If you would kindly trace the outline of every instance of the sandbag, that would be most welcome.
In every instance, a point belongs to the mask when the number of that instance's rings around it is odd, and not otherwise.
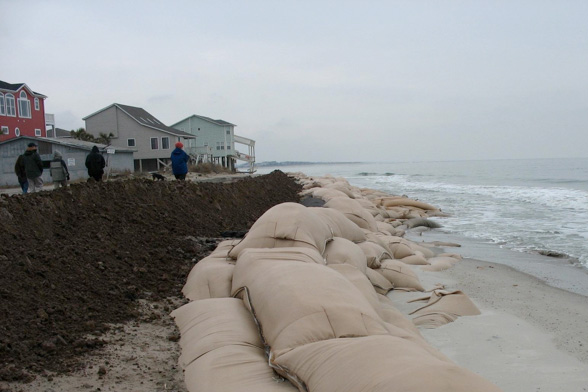
[[[171,315],[174,319],[181,335],[179,343],[182,351],[179,361],[180,366],[185,367],[205,354],[209,352],[228,345],[246,345],[263,349],[263,345],[252,316],[241,300],[234,298],[216,298],[190,302],[173,311]]]
[[[356,287],[368,301],[372,306],[372,307],[380,316],[380,310],[381,308],[377,293],[367,276],[352,265],[346,264],[333,264],[328,266],[328,267],[340,273]]]
[[[421,254],[416,254],[414,255],[410,255],[399,260],[403,262],[404,263],[410,265],[428,265],[430,264],[425,257]]]
[[[333,198],[338,197],[347,197],[349,196],[339,190],[335,189],[323,188],[313,188],[311,193],[313,197],[319,198],[324,200],[325,202],[328,201]]]
[[[408,245],[410,248],[416,252],[421,252],[425,258],[429,259],[430,258],[435,256],[435,253],[430,249],[413,242],[409,242]]]
[[[379,232],[392,235],[395,235],[396,231],[396,229],[391,225],[382,221],[377,221],[376,223]]]
[[[402,338],[389,335],[327,340],[302,346],[285,353],[276,361],[286,374],[302,383],[308,391],[333,392],[356,392],[360,391],[381,392],[397,391],[402,392],[421,392],[425,391],[446,392],[500,392],[499,388],[477,375],[450,362],[441,360],[430,354],[422,346]]]
[[[326,190],[327,189],[334,189],[339,191],[343,193],[348,197],[352,199],[356,199],[356,195],[352,190],[349,184],[346,180],[342,180],[342,181],[333,182],[333,183],[325,185]]]
[[[364,275],[367,268],[367,258],[362,249],[356,244],[344,238],[334,237],[333,240],[328,243],[325,250],[324,256],[328,265],[337,264],[348,264],[353,266],[358,269]]]
[[[343,213],[346,217],[354,222],[361,228],[367,229],[371,231],[377,231],[377,224],[372,215],[368,212],[355,200],[348,198],[338,197],[340,198],[334,198],[328,201],[323,207],[335,209]]]
[[[366,268],[366,276],[370,281],[372,285],[378,294],[384,295],[393,289],[393,284],[381,274],[370,268]]]
[[[381,267],[376,270],[389,280],[393,285],[395,289],[400,289],[412,291],[425,291],[418,277],[410,267],[398,260],[385,260],[381,263]]]
[[[228,253],[242,240],[238,239],[234,239],[236,240],[225,240],[218,243],[217,247],[213,250],[209,256],[222,257],[229,258]]]
[[[382,320],[369,302],[353,284],[338,272],[322,265],[286,260],[256,260],[251,258],[237,261],[233,279],[233,296],[242,296],[259,323],[265,340],[274,358],[295,347],[322,340],[350,336],[363,336],[387,333]]]
[[[353,242],[361,242],[365,240],[365,235],[363,231],[359,226],[349,219],[341,212],[332,208],[311,208],[311,211],[317,215],[328,225],[332,232],[334,237],[338,237],[345,238]]]
[[[297,203],[282,203],[271,208],[262,215],[253,225],[244,239],[229,252],[229,256],[233,259],[237,259],[240,252],[247,248],[305,247],[318,250],[321,255],[327,243],[332,237],[332,233],[329,227],[315,214],[309,208]]]
[[[415,315],[413,321],[416,325],[428,328],[435,328],[453,321],[461,316],[469,316],[482,314],[477,307],[469,298],[466,294],[458,290],[453,291],[439,290],[434,290],[430,295],[425,297],[414,299],[408,302],[427,301],[427,304],[409,313]]]
[[[459,260],[452,257],[447,257],[440,256],[427,259],[430,265],[421,267],[423,271],[439,271],[446,270],[454,266]]]
[[[215,298],[230,297],[231,293],[231,284],[235,262],[232,260],[228,260],[224,257],[218,257],[208,256],[197,263],[190,272],[182,289],[182,294],[191,301],[210,298]]]
[[[186,388],[191,392],[253,392],[294,392],[299,390],[288,381],[278,378],[267,362],[263,349],[256,347],[237,345],[230,345],[207,353],[186,367],[184,373]]]
[[[397,309],[392,301],[388,297],[384,295],[378,294],[378,299],[380,303],[380,314],[383,320],[387,323],[389,323],[406,330],[420,337],[424,340],[420,332],[414,323]]]
[[[358,244],[358,245],[365,255],[367,260],[367,266],[373,269],[380,268],[382,261],[388,259],[393,259],[392,255],[384,248],[376,243],[368,241],[363,242]]]
[[[243,260],[247,260],[251,259],[256,260],[267,260],[280,261],[287,260],[326,265],[326,259],[319,254],[317,250],[311,248],[289,247],[281,247],[279,248],[249,248],[242,251],[239,256],[237,263],[241,262]]]
[[[416,207],[423,210],[431,210],[435,211],[439,209],[427,203],[426,203],[408,198],[401,197],[403,198],[395,198],[382,200],[382,205],[387,208],[390,207],[403,206],[412,207]]]

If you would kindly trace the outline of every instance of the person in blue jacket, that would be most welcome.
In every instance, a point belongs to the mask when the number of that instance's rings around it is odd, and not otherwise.
[[[180,141],[175,144],[176,148],[171,152],[172,171],[174,175],[177,180],[185,180],[186,175],[188,171],[187,163],[189,160],[189,156],[183,149],[183,145]]]

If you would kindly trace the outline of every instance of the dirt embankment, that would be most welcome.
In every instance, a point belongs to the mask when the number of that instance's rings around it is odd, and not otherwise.
[[[110,324],[131,320],[138,315],[138,300],[160,301],[166,298],[179,296],[186,277],[194,263],[209,253],[222,238],[223,232],[245,231],[269,208],[282,202],[297,201],[300,186],[282,172],[276,171],[268,175],[253,177],[230,183],[194,183],[190,182],[138,180],[76,184],[61,190],[0,198],[0,359],[0,381],[25,381],[46,370],[58,373],[72,371],[79,367],[79,356],[102,345],[101,335],[108,331]]]

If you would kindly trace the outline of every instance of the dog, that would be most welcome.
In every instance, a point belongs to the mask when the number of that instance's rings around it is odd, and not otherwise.
[[[158,173],[154,172],[151,173],[151,174],[154,181],[164,181],[165,179],[166,178],[162,175]]]

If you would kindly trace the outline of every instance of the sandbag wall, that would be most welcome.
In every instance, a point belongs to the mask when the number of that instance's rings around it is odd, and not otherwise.
[[[493,384],[453,363],[425,341],[414,323],[399,312],[385,295],[390,290],[425,291],[412,268],[434,266],[458,261],[458,256],[447,255],[436,261],[433,252],[401,237],[409,220],[426,218],[440,212],[432,206],[415,200],[401,205],[392,196],[352,187],[345,180],[331,177],[311,179],[298,175],[306,190],[302,193],[324,201],[323,207],[306,207],[301,204],[285,203],[273,207],[257,220],[243,240],[222,242],[213,253],[196,264],[188,277],[183,293],[191,302],[172,312],[181,334],[181,363],[188,391],[354,391],[500,391]],[[439,313],[440,299],[453,293],[437,293],[434,300],[420,308],[416,318],[431,324],[427,308]]]

